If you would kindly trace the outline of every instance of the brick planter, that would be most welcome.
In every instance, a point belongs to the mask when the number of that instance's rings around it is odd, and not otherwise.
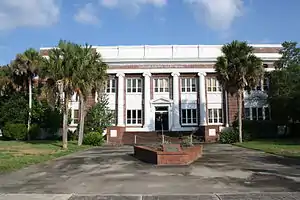
[[[198,145],[196,146],[181,148],[183,149],[179,152],[167,152],[155,149],[155,148],[144,146],[134,146],[134,156],[138,159],[145,162],[154,164],[159,165],[188,165],[190,164],[199,158],[202,157],[202,151],[203,147],[202,145]]]

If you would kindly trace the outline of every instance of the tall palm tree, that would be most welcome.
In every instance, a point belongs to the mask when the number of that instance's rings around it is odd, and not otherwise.
[[[220,83],[223,87],[226,90],[232,95],[237,95],[238,107],[239,137],[239,141],[242,142],[242,109],[243,95],[246,88],[250,92],[251,89],[257,86],[259,82],[262,78],[264,73],[264,69],[262,66],[262,62],[259,58],[254,55],[254,48],[246,43],[248,42],[241,42],[236,40],[232,42],[223,46],[221,50],[222,50],[223,55],[217,58],[217,61],[215,65],[215,69],[217,74],[217,78]]]
[[[17,54],[15,60],[13,60],[10,66],[12,71],[13,75],[14,82],[18,84],[22,90],[27,91],[28,91],[29,95],[29,103],[28,128],[28,132],[29,132],[31,123],[31,119],[32,99],[32,83],[33,79],[37,74],[41,65],[43,59],[39,52],[32,48],[26,50],[23,54]],[[29,133],[27,138],[29,140],[30,140],[30,136]]]
[[[77,45],[77,52],[76,50],[77,58],[76,66],[77,72],[75,76],[74,83],[78,93],[80,101],[80,119],[78,143],[79,147],[82,144],[83,138],[84,125],[86,112],[86,102],[88,95],[95,91],[95,86],[103,85],[103,81],[105,80],[106,74],[107,65],[103,64],[101,57],[98,53],[93,51],[92,47],[86,44],[84,47]]]
[[[47,79],[47,84],[48,88],[50,87],[52,93],[63,105],[63,148],[67,150],[67,143],[68,139],[67,136],[68,128],[69,106],[69,102],[75,90],[74,79],[76,72],[76,62],[77,60],[75,52],[76,52],[76,45],[73,43],[60,40],[57,48],[51,49],[49,52],[49,58],[45,62],[43,70],[43,74]]]

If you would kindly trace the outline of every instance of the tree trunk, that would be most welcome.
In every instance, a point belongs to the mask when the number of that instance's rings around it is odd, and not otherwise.
[[[65,94],[64,98],[64,102],[63,117],[63,136],[62,134],[63,140],[63,149],[67,149],[68,147],[67,148],[68,138],[68,128],[69,110],[68,106],[69,100],[66,94]]]
[[[32,80],[30,76],[28,79],[29,98],[29,105],[28,120],[28,124],[27,139],[29,142],[30,138],[30,133],[31,123],[32,107]]]
[[[243,103],[242,98],[243,90],[239,90],[238,93],[238,121],[239,137],[239,142],[241,143],[243,142],[242,127],[242,101]]]
[[[79,120],[80,124],[79,129],[78,142],[78,146],[81,146],[83,141],[84,130],[84,126],[85,110],[85,103],[83,95],[80,93],[79,97],[80,99],[80,118]]]

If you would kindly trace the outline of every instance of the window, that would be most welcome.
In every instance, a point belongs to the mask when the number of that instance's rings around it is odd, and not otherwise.
[[[132,125],[138,125],[142,124],[142,111],[140,110],[127,110],[127,124]]]
[[[196,78],[182,78],[181,81],[181,91],[184,92],[196,92]]]
[[[181,116],[182,114],[182,124],[197,124],[197,110],[195,109],[182,109]]]
[[[138,78],[128,78],[127,81],[127,92],[130,93],[138,93],[142,92],[142,79]]]
[[[258,91],[268,91],[269,87],[269,79],[266,77],[264,77],[263,80],[260,81],[258,85],[258,86],[253,89],[255,92],[255,90]]]
[[[116,91],[116,79],[108,79],[106,83],[106,92],[109,93],[115,93]]]
[[[214,109],[208,109],[208,119],[209,123],[223,123],[223,120],[222,109],[212,108]]]
[[[111,125],[115,125],[116,123],[116,114],[115,110],[110,110],[111,115],[112,113],[112,119],[111,117],[110,123]]]
[[[250,120],[270,120],[270,112],[268,107],[253,107],[251,108],[245,108],[245,119]]]
[[[250,117],[250,109],[249,108],[245,108],[244,118],[247,120],[248,120],[252,119]]]
[[[79,122],[79,110],[73,110],[73,124],[78,124]]]
[[[154,92],[159,93],[165,92],[169,92],[169,79],[167,78],[157,78],[159,79],[154,79]]]
[[[207,91],[210,92],[219,92],[221,91],[221,87],[220,87],[219,83],[216,78],[207,78]]]

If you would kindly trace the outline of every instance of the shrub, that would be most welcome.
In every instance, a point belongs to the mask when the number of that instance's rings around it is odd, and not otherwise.
[[[224,144],[231,144],[237,142],[238,142],[239,138],[238,131],[232,127],[228,127],[224,128],[221,132],[220,137],[220,142]]]
[[[3,135],[6,139],[13,140],[25,140],[27,137],[27,128],[25,124],[18,124],[6,123],[3,129]]]
[[[38,139],[40,135],[41,131],[40,126],[36,124],[32,124],[30,127],[29,133],[30,137],[30,139]]]
[[[100,146],[103,144],[104,140],[104,139],[100,133],[98,132],[90,132],[86,134],[85,133],[83,140],[83,144],[85,145]]]
[[[78,140],[78,131],[76,130],[74,131],[68,130],[68,140],[70,141],[74,141]]]

